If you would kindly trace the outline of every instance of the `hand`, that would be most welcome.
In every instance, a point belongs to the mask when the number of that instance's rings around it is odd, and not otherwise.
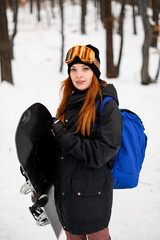
[[[60,131],[64,126],[63,122],[56,118],[52,118],[53,122],[52,120],[52,124],[51,131],[52,131],[54,135]]]

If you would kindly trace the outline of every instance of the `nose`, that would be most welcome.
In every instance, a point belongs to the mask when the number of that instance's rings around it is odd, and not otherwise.
[[[81,70],[77,70],[76,72],[76,76],[78,79],[82,77],[83,76],[83,72]]]

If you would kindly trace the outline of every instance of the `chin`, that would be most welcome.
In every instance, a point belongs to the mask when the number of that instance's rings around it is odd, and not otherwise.
[[[76,88],[81,91],[83,91],[87,89],[88,88],[78,88],[80,87]]]

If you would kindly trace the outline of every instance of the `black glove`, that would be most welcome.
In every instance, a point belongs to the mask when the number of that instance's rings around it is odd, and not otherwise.
[[[51,118],[53,119],[52,124],[51,131],[52,131],[54,135],[60,131],[64,126],[63,122],[56,118]]]

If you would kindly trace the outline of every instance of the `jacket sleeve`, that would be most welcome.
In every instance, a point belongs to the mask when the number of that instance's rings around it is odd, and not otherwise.
[[[115,101],[110,99],[105,105],[101,113],[97,129],[95,135],[94,139],[89,139],[77,136],[71,133],[64,127],[61,131],[57,133],[55,137],[60,146],[63,150],[64,154],[70,154],[77,159],[84,162],[87,167],[98,168],[102,166],[112,159],[116,154],[120,147],[121,143],[122,119],[121,114]]]

